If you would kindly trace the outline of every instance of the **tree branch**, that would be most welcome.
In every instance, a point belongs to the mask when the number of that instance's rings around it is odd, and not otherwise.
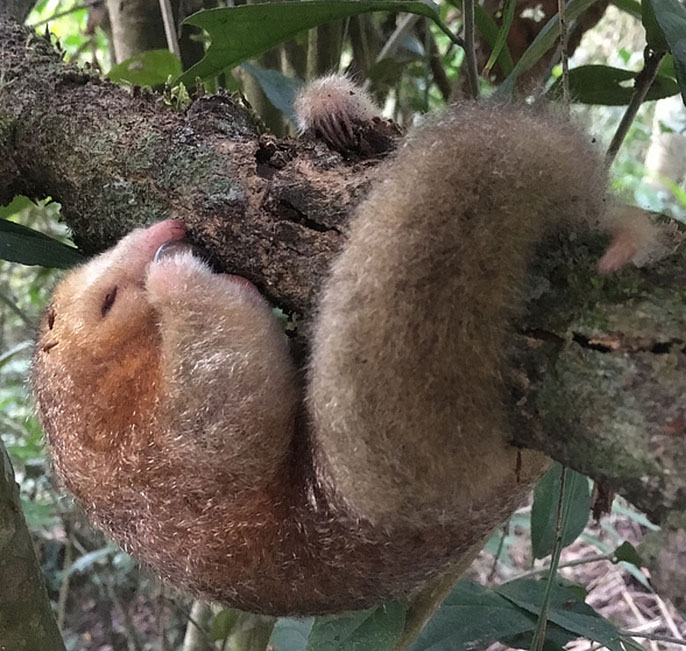
[[[657,75],[660,64],[666,53],[653,51],[646,47],[644,54],[644,67],[636,76],[633,93],[631,99],[608,148],[606,158],[609,165],[613,162],[629,130]]]
[[[219,96],[199,99],[186,111],[172,111],[157,98],[138,89],[130,92],[63,63],[47,42],[13,23],[0,22],[0,203],[21,192],[35,198],[49,196],[62,204],[62,215],[73,232],[76,243],[89,254],[112,244],[135,225],[172,217],[184,220],[191,232],[226,269],[246,276],[283,307],[304,312],[314,305],[314,289],[326,272],[331,257],[338,248],[350,204],[359,199],[368,176],[369,163],[344,165],[340,156],[329,151],[322,143],[295,142],[257,135],[246,111],[228,98]]]
[[[319,142],[284,140],[256,133],[244,109],[225,97],[202,98],[185,111],[172,111],[159,100],[140,91],[129,92],[63,64],[47,42],[10,22],[0,20],[0,203],[17,193],[54,198],[62,203],[63,215],[80,247],[90,253],[102,249],[139,224],[170,217],[181,218],[224,269],[251,279],[276,303],[303,316],[305,327],[332,258],[342,244],[348,216],[365,192],[374,173],[372,161],[346,161]],[[511,345],[512,416],[519,444],[538,448],[579,470],[603,480],[657,520],[686,504],[686,390],[686,356],[684,340],[686,268],[684,251],[649,269],[630,269],[609,278],[599,277],[594,268],[606,242],[597,234],[586,239],[544,243],[532,267],[526,294],[530,298],[518,321]]]

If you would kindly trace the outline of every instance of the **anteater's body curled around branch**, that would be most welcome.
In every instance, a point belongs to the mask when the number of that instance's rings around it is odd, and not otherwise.
[[[72,272],[58,287],[41,324],[33,371],[33,387],[58,474],[94,521],[132,554],[173,583],[199,595],[248,610],[278,614],[324,613],[363,607],[409,593],[457,563],[518,506],[548,461],[540,454],[512,447],[504,353],[509,324],[521,301],[521,286],[535,245],[549,229],[614,228],[608,215],[604,165],[584,134],[559,113],[523,107],[471,104],[457,107],[411,134],[379,173],[380,180],[356,212],[346,246],[332,268],[315,321],[306,386],[299,386],[284,336],[265,301],[246,280],[214,273],[181,244],[186,230],[173,220],[132,232],[114,248]],[[622,265],[635,249],[630,227],[616,236],[601,263],[607,270]],[[326,125],[343,143],[350,126]]]

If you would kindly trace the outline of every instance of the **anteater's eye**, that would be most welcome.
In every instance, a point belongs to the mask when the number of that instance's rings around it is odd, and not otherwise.
[[[52,330],[54,326],[56,314],[53,308],[48,309],[47,318],[47,324],[49,329]]]
[[[117,288],[116,286],[108,292],[105,296],[103,303],[101,307],[101,312],[102,318],[106,316],[112,307],[115,301],[117,294]]]

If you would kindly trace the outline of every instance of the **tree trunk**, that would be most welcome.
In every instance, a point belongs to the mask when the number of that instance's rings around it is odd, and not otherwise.
[[[145,50],[160,49],[167,49],[167,45],[159,3],[155,0],[105,0],[110,19],[116,63],[119,63]]]
[[[35,0],[0,0],[0,14],[5,14],[20,22],[23,22],[29,14],[35,3]]]
[[[40,567],[34,552],[33,544],[22,514],[17,487],[10,462],[4,447],[0,441],[0,575],[2,582],[0,593],[0,648],[15,651],[64,651],[64,645],[52,613]]]

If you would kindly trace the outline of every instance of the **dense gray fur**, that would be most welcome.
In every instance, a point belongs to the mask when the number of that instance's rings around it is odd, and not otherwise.
[[[459,522],[467,513],[488,503],[507,475],[514,477],[516,461],[504,405],[502,366],[510,317],[520,302],[520,290],[533,247],[546,228],[596,226],[604,220],[606,171],[587,134],[573,127],[565,115],[526,107],[465,103],[416,130],[384,170],[383,177],[357,212],[346,248],[334,265],[324,293],[315,334],[308,392],[321,477],[348,509],[375,524]]]

